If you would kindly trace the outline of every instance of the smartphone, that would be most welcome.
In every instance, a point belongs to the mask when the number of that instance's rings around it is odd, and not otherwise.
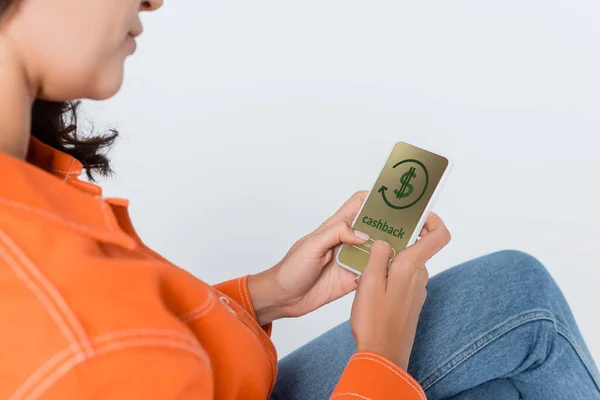
[[[446,157],[403,142],[398,142],[394,146],[379,175],[352,223],[352,227],[370,235],[369,241],[362,245],[342,244],[336,255],[336,259],[339,265],[357,274],[361,274],[368,261],[370,248],[374,241],[379,239],[386,240],[392,246],[392,253],[389,262],[403,249],[415,243],[429,213],[451,169],[451,163]]]

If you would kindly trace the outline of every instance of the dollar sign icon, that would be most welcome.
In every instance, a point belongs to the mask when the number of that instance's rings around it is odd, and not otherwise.
[[[388,187],[384,184],[377,190],[381,194],[383,202],[388,206],[396,210],[403,210],[411,207],[419,202],[424,195],[428,187],[429,181],[429,174],[424,163],[415,159],[407,159],[395,163],[391,168],[399,173],[396,177],[403,171],[400,180],[401,187],[393,190],[395,197],[395,201],[388,192]]]
[[[400,179],[400,182],[402,185],[400,189],[393,189],[397,199],[405,198],[409,196],[413,193],[414,187],[410,182],[411,179],[418,177],[415,173],[415,168],[411,167],[406,173],[404,173]]]

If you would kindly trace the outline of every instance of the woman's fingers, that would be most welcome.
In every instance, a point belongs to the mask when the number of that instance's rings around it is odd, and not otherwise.
[[[427,234],[411,247],[414,247],[413,251],[419,252],[429,259],[439,252],[444,247],[451,241],[451,235],[442,219],[436,213],[430,213],[425,223],[424,227],[427,231]]]
[[[426,232],[418,242],[398,253],[388,269],[388,261],[391,254],[391,248],[387,242],[377,239],[372,245],[367,265],[361,276],[353,306],[350,325],[359,351],[372,351],[387,357],[403,368],[407,370],[419,316],[427,295],[426,286],[428,274],[425,262],[449,242],[450,235],[443,222],[436,214],[429,214],[424,230]]]
[[[359,290],[361,286],[369,285],[373,285],[376,290],[385,290],[386,285],[389,262],[392,252],[390,244],[383,240],[375,240],[371,247],[367,264],[363,271],[360,279]]]
[[[450,233],[441,218],[436,213],[430,213],[425,223],[424,228],[428,232],[423,236],[417,242],[400,252],[395,258],[400,262],[421,267],[424,267],[426,262],[450,242],[451,238]]]
[[[322,223],[314,232],[319,232],[337,222],[342,221],[351,224],[361,207],[366,198],[368,191],[366,190],[362,190],[356,192],[340,207],[336,213]]]
[[[321,230],[310,235],[309,239],[311,242],[310,247],[319,254],[326,252],[338,245],[343,243],[350,244],[363,244],[368,240],[368,236],[358,236],[362,233],[357,233],[346,221],[337,221]]]

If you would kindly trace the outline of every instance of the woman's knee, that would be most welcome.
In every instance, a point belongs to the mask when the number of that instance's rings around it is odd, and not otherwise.
[[[558,288],[554,280],[544,264],[531,254],[518,250],[504,250],[489,254],[483,257],[488,259],[487,266],[493,269],[499,284],[517,289],[517,291],[538,292],[542,294],[548,294]]]
[[[525,312],[529,309],[549,309],[556,307],[557,302],[565,302],[562,294],[545,266],[534,256],[519,250],[503,250],[478,257],[449,269],[431,278],[428,287],[428,298],[429,304],[435,307],[439,307],[447,303],[447,299],[452,298],[454,302],[474,307],[481,311],[488,309],[492,314],[498,311],[513,312]]]

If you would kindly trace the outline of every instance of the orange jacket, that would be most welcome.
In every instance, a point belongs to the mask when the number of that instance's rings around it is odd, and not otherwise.
[[[21,160],[0,152],[0,399],[195,399],[267,399],[274,385],[277,368],[276,351],[270,339],[271,325],[259,327],[247,286],[247,276],[211,286],[174,265],[144,245],[134,230],[127,211],[128,200],[102,197],[101,187],[78,179],[83,165],[74,158],[31,137],[27,160]],[[384,357],[373,353],[359,352],[351,358],[332,396],[337,399],[426,399],[420,385],[402,369]]]

